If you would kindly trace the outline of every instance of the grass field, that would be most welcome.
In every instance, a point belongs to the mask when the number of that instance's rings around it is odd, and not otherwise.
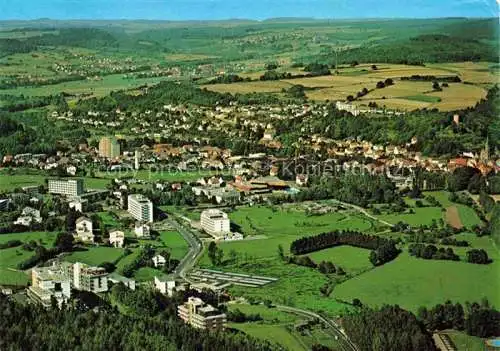
[[[486,88],[497,82],[495,72],[488,68],[490,64],[474,66],[471,62],[451,64],[420,66],[412,66],[392,64],[377,64],[378,70],[371,70],[371,64],[340,68],[338,75],[278,80],[280,81],[257,81],[228,84],[205,85],[207,89],[219,92],[240,93],[263,92],[278,93],[284,88],[288,88],[293,85],[301,85],[312,89],[306,91],[307,97],[312,100],[322,101],[329,100],[345,100],[349,94],[355,96],[358,91],[366,88],[371,92],[358,100],[354,104],[367,106],[371,102],[376,102],[379,106],[391,109],[410,110],[421,108],[436,108],[447,111],[473,106],[482,98],[486,96]],[[456,76],[472,84],[450,83],[448,87],[439,92],[433,91],[432,82],[412,81],[403,81],[399,78],[413,75]],[[382,89],[376,89],[377,82],[388,78],[394,79],[395,84]],[[257,79],[264,71],[242,73],[241,76]],[[287,69],[282,67],[279,71],[286,71],[296,74],[305,72],[295,69]],[[474,78],[477,72],[479,78]]]
[[[500,271],[500,255],[488,237],[478,238],[471,234],[461,234],[456,238],[468,240],[474,248],[485,248],[494,262],[488,265],[478,265],[461,262],[426,260],[410,257],[406,251],[393,261],[338,285],[332,294],[341,299],[350,301],[354,298],[359,298],[362,302],[372,306],[380,306],[386,303],[398,304],[404,308],[415,311],[422,305],[429,306],[444,302],[449,299],[456,302],[477,301],[486,296],[493,305],[498,308],[500,303],[498,272]],[[468,248],[454,248],[455,252],[463,257]]]
[[[189,248],[187,243],[184,239],[181,234],[175,231],[171,231],[167,232],[160,232],[160,241],[166,246],[171,249],[172,258],[178,259],[182,259],[187,253]]]
[[[17,265],[35,254],[34,252],[22,250],[22,246],[0,250],[0,284],[9,285],[26,285],[29,281],[29,276],[24,272],[17,270]],[[20,240],[25,243],[34,240],[40,243],[46,247],[52,247],[58,233],[44,232],[26,232],[24,233],[0,234],[0,243],[4,243],[11,240]]]
[[[318,216],[308,216],[302,211],[292,206],[278,207],[257,206],[238,208],[235,212],[229,213],[230,220],[238,225],[242,233],[249,235],[258,235],[265,238],[261,239],[226,242],[218,244],[224,251],[226,260],[231,257],[230,252],[234,251],[236,255],[236,260],[225,265],[222,269],[237,272],[255,274],[279,278],[278,282],[270,284],[262,288],[253,288],[231,287],[231,292],[237,296],[253,297],[259,300],[269,299],[278,303],[283,303],[317,311],[322,310],[335,316],[345,310],[346,305],[337,302],[331,297],[325,297],[321,295],[320,288],[330,280],[316,270],[300,266],[286,264],[278,258],[277,249],[279,244],[283,246],[285,253],[288,253],[291,242],[300,237],[338,229],[356,229],[366,231],[373,229],[371,221],[362,216],[350,212],[340,213],[335,212]],[[340,249],[333,261],[355,269],[365,266],[369,253],[365,250],[366,256],[362,258],[361,251]],[[206,254],[199,263],[205,267],[212,267]],[[329,251],[317,253],[325,257],[329,256]],[[361,261],[356,262],[358,256]]]
[[[358,273],[372,268],[372,264],[369,260],[369,250],[362,249],[349,246],[340,246],[315,252],[308,255],[313,261],[319,264],[322,261],[329,261],[343,268],[347,273]]]
[[[486,351],[485,343],[483,339],[465,334],[466,333],[455,331],[447,331],[443,334],[447,334],[455,345],[458,351]]]
[[[133,89],[139,86],[156,84],[165,78],[160,77],[139,79],[123,79],[123,74],[103,76],[101,81],[90,80],[72,81],[58,84],[30,87],[21,87],[2,90],[3,94],[31,96],[44,96],[53,94],[55,95],[62,92],[70,94],[86,94],[90,93],[94,96],[104,96],[113,91]]]
[[[66,260],[70,262],[81,262],[93,266],[97,266],[105,262],[114,262],[123,255],[123,249],[116,248],[112,247],[94,247],[86,251],[80,251],[74,252],[64,258]]]
[[[254,322],[238,323],[230,322],[229,327],[242,331],[252,336],[282,345],[288,350],[295,350],[299,351],[310,350],[312,344],[320,344],[331,347],[335,347],[335,341],[331,335],[329,335],[319,327],[314,327],[309,335],[302,335],[293,329],[294,324],[303,319],[296,315],[280,311],[275,308],[269,308],[262,305],[236,304],[230,304],[227,308],[231,311],[238,309],[246,314],[258,314],[262,317],[261,321]]]
[[[0,191],[11,191],[17,188],[21,188],[27,186],[33,186],[44,185],[47,178],[55,178],[36,170],[23,170],[20,169],[16,170],[0,170]],[[110,180],[108,179],[80,177],[84,179],[84,187],[88,189],[105,189]],[[71,177],[66,179],[72,179]]]

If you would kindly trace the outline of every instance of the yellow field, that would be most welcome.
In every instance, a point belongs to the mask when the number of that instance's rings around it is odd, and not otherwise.
[[[217,56],[212,56],[200,54],[170,54],[165,56],[165,59],[171,61],[186,61],[197,60],[210,59],[217,58]]]
[[[435,107],[441,110],[446,111],[460,109],[466,107],[472,107],[481,99],[486,97],[486,91],[478,86],[461,84],[450,84],[449,88],[444,88],[443,91],[430,93],[427,95],[439,97],[443,100],[441,102],[433,104],[429,107],[433,108]]]
[[[208,85],[202,86],[208,90],[219,92],[239,93],[246,94],[244,93],[261,92],[280,92],[284,88],[289,88],[291,84],[281,81],[255,81],[255,82],[224,84],[218,84]]]
[[[454,110],[474,106],[478,101],[486,96],[486,89],[498,80],[491,67],[492,63],[478,63],[464,62],[462,63],[436,64],[421,66],[414,66],[391,64],[376,64],[379,70],[373,71],[370,64],[365,64],[354,67],[344,67],[339,69],[340,74],[336,75],[262,82],[258,81],[229,84],[206,85],[207,89],[219,92],[241,93],[262,92],[278,92],[293,85],[302,85],[313,90],[306,90],[307,97],[311,100],[322,101],[345,100],[349,94],[356,97],[356,93],[364,88],[370,90],[369,94],[354,103],[365,106],[370,102],[376,102],[380,107],[384,106],[389,109],[410,110],[422,108],[437,108],[444,111]],[[440,92],[433,92],[432,82],[410,81],[402,81],[397,78],[414,75],[459,76],[462,81],[472,82],[475,84],[449,83],[449,87]],[[375,89],[377,82],[388,78],[394,79],[394,85],[381,89]],[[262,75],[264,70],[239,74],[240,76],[256,79]],[[305,73],[297,68],[291,69],[281,68],[281,70],[296,74]]]

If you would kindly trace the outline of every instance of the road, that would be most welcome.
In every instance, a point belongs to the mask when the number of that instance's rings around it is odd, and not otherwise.
[[[176,268],[173,273],[174,275],[182,278],[188,281],[187,274],[194,266],[200,256],[203,252],[203,245],[198,236],[193,233],[191,229],[186,228],[177,222],[175,219],[170,218],[164,222],[174,228],[183,236],[184,240],[188,243],[189,247],[189,251],[180,262]]]
[[[344,207],[348,207],[353,209],[363,214],[369,218],[390,227],[393,227],[393,224],[383,220],[371,214],[365,209],[359,206],[353,204],[340,201],[336,199],[332,199],[339,204],[343,205]]]
[[[293,307],[282,305],[276,305],[277,309],[282,311],[296,314],[311,318],[315,318],[322,322],[325,325],[330,328],[334,335],[338,337],[339,345],[342,350],[349,351],[360,351],[355,344],[354,344],[337,324],[337,323],[321,315],[314,312]]]
[[[192,269],[203,252],[203,244],[197,235],[189,228],[185,227],[170,217],[169,219],[164,221],[164,223],[176,229],[184,238],[189,245],[189,250],[175,270],[173,275],[180,277],[186,281],[192,283],[187,276],[187,273]],[[342,350],[345,351],[360,351],[355,345],[335,322],[321,315],[314,312],[293,307],[281,305],[277,305],[276,308],[283,311],[300,315],[310,318],[316,318],[329,328],[332,332],[332,336],[336,336]]]

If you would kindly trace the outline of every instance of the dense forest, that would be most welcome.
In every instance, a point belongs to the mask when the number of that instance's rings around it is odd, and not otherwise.
[[[151,292],[125,292],[113,288],[113,295],[133,313],[125,315],[105,304],[101,305],[98,312],[83,308],[82,304],[76,303],[61,310],[55,309],[48,310],[36,305],[21,305],[11,301],[0,293],[0,350],[13,350],[28,349],[35,350],[59,350],[63,344],[65,349],[96,350],[206,350],[221,351],[228,350],[250,351],[279,350],[280,348],[254,339],[242,334],[205,332],[194,329],[182,323],[173,315],[175,308],[169,308],[170,302]],[[129,294],[133,294],[130,299],[125,297]]]

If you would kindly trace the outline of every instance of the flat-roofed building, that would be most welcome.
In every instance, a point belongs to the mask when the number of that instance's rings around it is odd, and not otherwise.
[[[48,179],[48,185],[49,193],[76,197],[84,194],[84,184],[83,179],[70,179],[66,180],[62,179]]]
[[[71,276],[69,272],[72,265],[66,262],[56,263],[49,267],[36,267],[31,270],[32,283],[27,292],[29,297],[34,301],[41,304],[46,307],[50,307],[52,302],[52,298],[54,298],[59,307],[71,297]]]
[[[78,262],[73,265],[73,283],[75,288],[79,290],[92,292],[95,293],[106,292],[108,289],[108,274],[104,268],[98,267],[92,267],[82,263]]]
[[[226,213],[217,209],[210,209],[202,212],[200,217],[201,225],[202,229],[208,233],[216,238],[220,238],[224,237],[224,234],[230,233],[230,221]]]
[[[227,321],[226,315],[214,307],[203,302],[200,298],[194,297],[189,297],[187,302],[182,305],[178,306],[178,316],[187,324],[199,329],[208,330],[224,329],[226,325]]]
[[[141,194],[133,194],[128,196],[128,211],[136,220],[145,222],[149,223],[153,222],[153,206],[152,202]]]

